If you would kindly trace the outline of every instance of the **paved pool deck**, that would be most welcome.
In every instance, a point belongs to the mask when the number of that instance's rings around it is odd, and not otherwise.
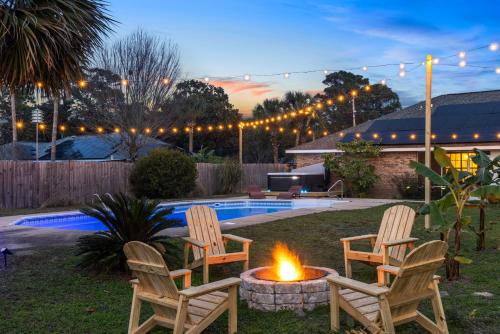
[[[38,249],[49,246],[63,246],[74,245],[76,240],[83,235],[89,234],[89,231],[83,231],[63,230],[47,228],[37,228],[14,225],[17,220],[31,216],[58,214],[64,213],[58,210],[58,212],[28,215],[8,216],[0,217],[0,248],[7,247],[15,254],[21,255],[36,252]],[[329,211],[351,210],[364,209],[392,203],[402,202],[400,200],[380,199],[345,199],[336,201],[329,207],[318,207],[302,208],[260,215],[251,216],[235,219],[221,221],[221,229],[225,231],[237,228],[269,222],[282,219]],[[173,236],[187,236],[187,227],[170,228],[163,232],[168,235]],[[244,197],[236,197],[230,199],[248,199]]]

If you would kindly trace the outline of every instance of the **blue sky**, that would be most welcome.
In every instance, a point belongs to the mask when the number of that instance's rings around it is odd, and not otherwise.
[[[140,27],[151,33],[176,42],[180,49],[183,78],[211,77],[213,83],[223,86],[230,96],[231,102],[247,115],[254,105],[266,98],[279,97],[288,90],[317,91],[323,89],[324,73],[292,74],[287,80],[283,76],[271,77],[252,76],[249,82],[242,78],[223,81],[216,78],[238,75],[276,73],[311,70],[356,68],[353,72],[367,76],[373,83],[385,78],[389,86],[398,93],[404,106],[424,99],[424,68],[409,64],[407,76],[400,79],[398,66],[362,69],[366,65],[411,62],[420,63],[429,52],[436,57],[451,56],[434,67],[433,95],[457,92],[500,89],[500,75],[495,74],[495,68],[500,66],[500,49],[495,52],[484,49],[466,53],[467,64],[482,66],[487,68],[448,66],[459,64],[458,52],[500,41],[500,1],[320,1],[208,0],[204,1],[186,0],[111,0],[110,12],[120,23],[116,29],[115,39]]]

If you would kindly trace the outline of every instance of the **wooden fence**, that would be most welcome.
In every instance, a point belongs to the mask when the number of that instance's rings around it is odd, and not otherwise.
[[[34,208],[44,206],[54,206],[85,203],[94,194],[125,192],[129,191],[129,176],[133,163],[119,161],[106,161],[102,162],[90,161],[63,161],[53,162],[9,161],[0,161],[0,208]],[[286,170],[286,165],[280,164],[243,164],[242,191],[250,184],[256,184],[264,188],[267,184],[266,173]],[[198,163],[197,167],[198,171],[198,185],[197,194],[206,196],[213,195],[217,189],[217,164]]]

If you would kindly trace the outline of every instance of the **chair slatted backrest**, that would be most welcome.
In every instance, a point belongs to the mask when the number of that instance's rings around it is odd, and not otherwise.
[[[397,317],[402,318],[413,315],[416,311],[420,301],[432,294],[431,285],[435,274],[439,267],[443,265],[448,246],[444,241],[435,240],[424,244],[415,249],[409,253],[401,265],[399,274],[394,281],[387,296],[393,318]]]
[[[374,253],[381,253],[381,243],[387,241],[394,241],[410,237],[416,214],[412,208],[402,205],[397,205],[389,208],[385,211],[383,217],[376,241],[373,250]],[[404,258],[407,245],[401,245],[399,246],[391,247],[389,251],[389,256],[402,262]]]
[[[226,253],[219,223],[215,210],[204,205],[195,205],[186,211],[186,218],[190,237],[197,240],[205,242],[209,244],[209,254],[212,255],[224,254]],[[203,257],[203,251],[197,247],[193,247],[193,252],[195,260]]]
[[[158,298],[162,298],[166,297],[174,300],[178,300],[179,296],[177,288],[173,280],[162,256],[156,249],[144,243],[136,241],[130,241],[124,247],[124,252],[127,258],[127,264],[139,281],[138,288],[140,293],[144,293],[151,294]],[[176,310],[168,307],[160,306],[156,304],[152,304],[155,313],[162,316],[175,319]]]

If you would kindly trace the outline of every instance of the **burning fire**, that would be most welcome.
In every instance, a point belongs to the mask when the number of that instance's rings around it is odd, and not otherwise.
[[[305,275],[304,270],[299,258],[295,253],[290,250],[286,244],[277,241],[272,253],[273,259],[273,270],[275,273],[275,275],[279,281],[294,281],[303,280]]]

